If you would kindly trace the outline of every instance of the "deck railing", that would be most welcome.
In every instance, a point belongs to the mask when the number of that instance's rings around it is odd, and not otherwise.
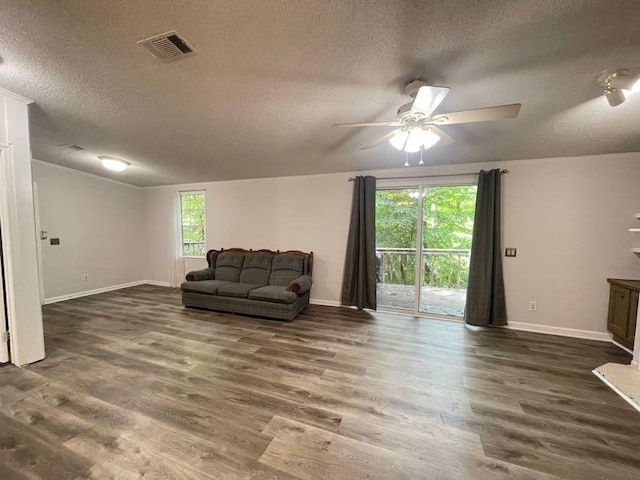
[[[423,249],[422,286],[445,288],[466,288],[468,277],[470,249]],[[378,266],[378,283],[385,283],[407,285],[415,285],[415,270],[416,248],[377,248]]]

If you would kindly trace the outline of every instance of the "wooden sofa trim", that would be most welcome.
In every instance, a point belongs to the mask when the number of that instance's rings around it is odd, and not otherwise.
[[[313,252],[305,252],[298,250],[291,250],[283,251],[277,250],[275,251],[267,249],[261,249],[257,250],[249,249],[249,250],[241,248],[231,248],[225,249],[223,248],[219,250],[211,249],[206,253],[205,258],[208,259],[210,252],[214,251],[218,251],[219,253],[226,252],[256,253],[259,252],[269,253],[274,255],[284,253],[294,253],[303,255],[305,259],[304,271],[306,275],[312,275],[313,261]]]

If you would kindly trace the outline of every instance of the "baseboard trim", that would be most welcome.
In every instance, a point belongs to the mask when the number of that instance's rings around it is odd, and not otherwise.
[[[335,307],[339,307],[341,306],[340,302],[331,300],[315,299],[311,298],[313,299],[310,299],[310,304],[316,305],[327,306]]]
[[[45,298],[44,305],[73,299],[117,290],[141,285],[145,284],[166,287],[173,287],[169,282],[150,280],[141,280],[133,282],[94,289],[55,297]],[[316,305],[340,307],[340,302],[336,301],[319,299],[311,299],[309,303]]]
[[[583,330],[537,324],[533,324],[520,322],[510,322],[506,327],[511,329],[516,330],[547,334],[569,337],[608,342],[612,342],[612,335],[607,332],[603,332]]]
[[[172,285],[168,282],[162,281],[146,280],[145,280],[141,283],[145,284],[157,286],[168,287],[172,287]]]
[[[122,289],[146,284],[169,287],[172,286],[167,282],[148,280],[141,280],[132,282],[115,285],[89,290],[48,298],[45,298],[43,304],[46,305],[60,302],[77,298],[99,294]]]
[[[612,339],[611,342],[612,343],[618,347],[624,350],[628,353],[632,355],[633,355],[634,351],[626,347]]]

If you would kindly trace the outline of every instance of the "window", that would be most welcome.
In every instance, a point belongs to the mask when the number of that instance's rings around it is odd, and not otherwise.
[[[205,255],[205,191],[190,192],[180,192],[181,231],[182,243],[182,252],[183,256],[196,256],[201,257]]]

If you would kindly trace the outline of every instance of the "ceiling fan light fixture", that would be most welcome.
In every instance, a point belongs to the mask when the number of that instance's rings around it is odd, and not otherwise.
[[[107,169],[118,172],[124,171],[127,167],[131,165],[130,162],[125,161],[125,160],[114,157],[104,156],[100,156],[98,157],[101,162],[102,166]]]
[[[611,76],[610,83],[611,87],[623,90],[634,92],[640,91],[640,73],[632,73],[630,70],[625,69],[614,72]]]
[[[389,143],[395,148],[400,151],[404,149],[409,133],[404,130],[399,130],[389,139]]]
[[[419,151],[421,147],[423,139],[423,130],[419,127],[413,127],[409,132],[404,151],[413,153]]]
[[[407,152],[415,152],[433,147],[437,143],[442,140],[440,144],[448,145],[455,140],[438,127],[442,125],[452,125],[509,119],[517,117],[521,107],[519,103],[514,104],[502,105],[451,112],[437,115],[436,111],[451,89],[444,87],[431,86],[424,80],[417,79],[407,84],[405,89],[406,93],[413,97],[413,101],[402,106],[398,109],[396,119],[391,121],[358,123],[342,123],[332,125],[342,127],[392,127],[396,128],[364,146],[360,150],[367,150],[388,142],[397,150]],[[605,88],[607,84],[599,84]]]
[[[616,89],[618,88],[607,87],[604,92],[604,95],[610,106],[613,107],[617,106],[621,104],[625,101],[625,96],[622,90]]]
[[[430,129],[428,129],[423,131],[423,140],[422,145],[425,150],[430,148],[437,144],[440,140],[440,136],[439,136]]]
[[[605,71],[597,80],[598,85],[603,87],[603,94],[607,100],[610,106],[614,107],[619,105],[625,101],[624,91],[631,92],[636,92],[640,91],[640,68],[630,69],[625,68],[612,71]]]
[[[409,152],[418,152],[422,148],[426,150],[434,146],[441,138],[429,128],[423,129],[419,127],[414,127],[411,131],[407,140],[405,150]]]
[[[434,146],[441,138],[429,128],[425,129],[418,127],[413,127],[410,131],[403,130],[399,130],[389,139],[389,143],[398,150],[413,153],[420,151],[422,147],[425,150]]]

